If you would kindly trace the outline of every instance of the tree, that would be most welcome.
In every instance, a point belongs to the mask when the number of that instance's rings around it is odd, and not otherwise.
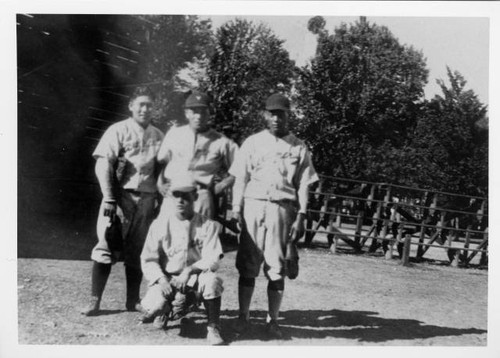
[[[437,81],[441,88],[443,96],[437,95],[425,105],[425,110],[416,127],[412,145],[417,154],[418,164],[426,169],[418,177],[419,184],[433,189],[473,195],[486,195],[488,186],[488,146],[487,107],[480,102],[472,90],[465,90],[466,81],[460,73],[447,68],[447,73],[450,84],[448,88],[442,79]]]
[[[274,91],[281,91],[287,93],[290,89],[290,81],[294,74],[294,63],[289,58],[289,54],[283,47],[283,40],[278,39],[269,28],[261,24],[257,25],[247,20],[236,19],[221,26],[216,32],[214,50],[208,61],[207,78],[200,81],[200,88],[210,92],[214,99],[215,121],[215,127],[240,144],[245,138],[254,133],[262,127],[261,112],[265,99]]]
[[[407,145],[417,119],[428,74],[422,53],[400,43],[386,27],[368,23],[365,18],[351,25],[341,24],[331,36],[324,28],[324,22],[316,17],[309,22],[309,29],[318,35],[317,52],[310,65],[303,68],[297,86],[297,99],[300,112],[295,130],[311,145],[317,169],[325,174],[365,179],[399,181],[400,177],[394,177],[403,170],[392,165],[398,165],[398,151]]]
[[[156,106],[155,122],[161,129],[166,129],[171,114],[178,112],[178,108],[171,108],[179,105],[175,99],[173,78],[177,71],[190,61],[197,57],[202,57],[210,47],[212,41],[211,20],[202,20],[193,15],[141,15],[139,16],[121,16],[117,18],[117,27],[120,32],[131,34],[145,33],[145,42],[142,47],[144,50],[141,54],[141,60],[138,66],[139,70],[135,79],[136,83],[148,84],[154,88],[158,95],[158,106]]]

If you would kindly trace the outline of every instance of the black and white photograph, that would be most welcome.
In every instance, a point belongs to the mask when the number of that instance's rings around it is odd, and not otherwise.
[[[7,8],[1,18],[8,58],[2,70],[9,111],[0,133],[4,164],[5,251],[2,255],[3,309],[6,325],[0,334],[1,357],[136,354],[238,354],[250,348],[283,349],[319,349],[317,354],[498,356],[498,276],[494,259],[496,224],[490,218],[496,195],[494,116],[497,111],[498,70],[499,3],[493,2],[381,2],[205,1],[165,4],[117,2],[53,3],[22,2]]]

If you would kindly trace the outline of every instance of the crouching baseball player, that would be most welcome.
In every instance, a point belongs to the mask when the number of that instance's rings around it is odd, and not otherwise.
[[[194,204],[197,199],[196,183],[190,178],[173,178],[170,187],[170,195],[165,199],[173,201],[172,205],[174,212],[168,215],[160,215],[151,226],[141,256],[142,269],[145,277],[149,283],[149,288],[141,303],[145,313],[141,319],[144,323],[152,322],[160,328],[165,328],[169,318],[172,318],[173,310],[172,304],[176,299],[177,294],[185,294],[189,298],[192,294],[196,294],[203,299],[208,318],[207,337],[208,343],[212,345],[219,345],[224,343],[220,333],[220,320],[221,295],[223,291],[223,282],[216,272],[219,266],[219,261],[223,257],[222,248],[219,238],[220,228],[219,224],[195,212]],[[186,299],[185,304],[190,304]]]

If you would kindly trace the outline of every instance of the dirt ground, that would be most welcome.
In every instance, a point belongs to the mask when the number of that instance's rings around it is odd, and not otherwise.
[[[487,342],[487,293],[488,271],[484,269],[451,267],[438,260],[414,264],[410,267],[403,267],[396,255],[392,260],[386,260],[381,253],[356,255],[346,249],[335,255],[320,245],[313,248],[300,248],[300,275],[295,281],[287,280],[280,322],[286,337],[283,341],[268,340],[263,332],[267,305],[266,292],[266,280],[262,276],[258,279],[252,306],[252,328],[246,336],[236,339],[230,328],[237,315],[237,274],[234,267],[235,251],[230,249],[226,254],[220,272],[225,284],[222,307],[222,332],[229,345],[306,345],[355,346],[485,346]],[[166,331],[158,330],[151,326],[138,324],[139,313],[124,311],[125,289],[124,266],[120,262],[113,268],[102,302],[102,314],[95,317],[82,317],[79,312],[89,294],[91,261],[36,259],[18,259],[18,312],[19,344],[80,345],[204,345],[206,331],[203,311],[191,313],[192,322],[189,326],[171,325]],[[147,289],[143,281],[142,294]]]

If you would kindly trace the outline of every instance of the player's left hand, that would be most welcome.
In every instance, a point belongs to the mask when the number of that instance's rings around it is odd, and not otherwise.
[[[305,215],[299,213],[296,219],[291,228],[289,238],[293,243],[296,243],[303,235],[305,231],[305,224],[304,226]]]
[[[189,279],[191,275],[191,269],[187,266],[181,273],[181,274],[173,279],[174,280],[175,280],[174,284],[177,289],[182,293],[185,293],[186,286]]]

